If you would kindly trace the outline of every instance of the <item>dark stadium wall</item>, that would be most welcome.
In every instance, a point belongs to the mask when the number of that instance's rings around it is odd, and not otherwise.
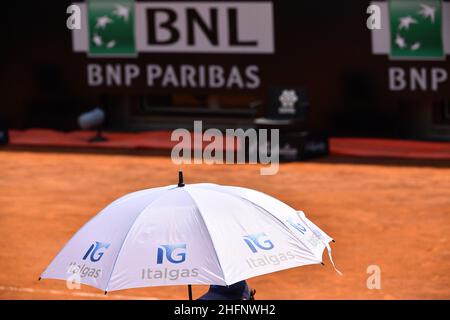
[[[5,33],[6,48],[2,53],[1,91],[4,97],[0,115],[10,128],[48,127],[63,130],[77,129],[76,119],[79,114],[96,106],[104,107],[107,112],[107,128],[125,130],[162,127],[171,128],[186,125],[181,119],[188,119],[185,109],[159,117],[143,117],[144,126],[131,126],[128,118],[142,115],[142,97],[168,97],[167,109],[174,100],[190,101],[191,97],[218,96],[231,107],[249,108],[249,101],[259,101],[256,115],[264,115],[269,108],[267,99],[272,86],[304,88],[307,93],[310,106],[307,124],[309,129],[339,136],[375,136],[417,138],[450,139],[450,129],[448,120],[440,118],[440,105],[445,105],[450,100],[450,80],[442,83],[433,91],[429,82],[426,90],[410,90],[410,86],[398,91],[390,91],[388,73],[391,68],[401,68],[408,75],[413,67],[430,75],[433,68],[450,69],[448,58],[440,61],[391,61],[387,55],[372,54],[371,31],[366,26],[368,1],[350,1],[273,1],[273,30],[274,52],[265,54],[183,53],[140,53],[134,58],[105,58],[91,57],[84,52],[73,52],[71,31],[66,28],[66,9],[71,1],[31,2],[22,10],[17,2],[10,3],[10,12],[21,12],[21,20],[13,15],[6,15],[5,24],[10,32]],[[176,69],[182,65],[201,66],[220,66],[228,73],[235,65],[244,76],[249,66],[257,66],[260,83],[255,87],[232,88],[184,87],[163,87],[160,83],[150,87],[144,77],[136,78],[131,85],[119,84],[89,86],[87,70],[90,64],[100,65],[104,73],[108,65],[123,69],[128,64],[138,66],[142,73],[150,63],[164,67],[171,65]],[[222,119],[222,124],[231,127],[240,125],[234,118],[212,110],[208,116]],[[36,26],[22,21],[36,21]],[[227,1],[214,1],[221,4]]]

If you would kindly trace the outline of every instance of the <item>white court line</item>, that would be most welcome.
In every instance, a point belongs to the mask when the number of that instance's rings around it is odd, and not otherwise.
[[[131,296],[112,294],[105,295],[103,294],[82,292],[72,291],[48,290],[44,289],[22,288],[9,286],[0,286],[0,291],[20,292],[33,293],[42,293],[56,295],[70,295],[80,297],[87,297],[107,299],[112,298],[116,299],[137,300],[161,300],[155,297]]]

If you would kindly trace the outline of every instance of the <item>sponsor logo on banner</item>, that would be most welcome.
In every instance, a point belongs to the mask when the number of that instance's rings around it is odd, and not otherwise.
[[[309,106],[309,99],[305,88],[297,87],[276,86],[272,86],[269,88],[268,111],[268,116],[274,119],[305,120]]]
[[[189,1],[179,2],[140,2],[136,3],[132,0],[90,0],[87,5],[76,3],[81,9],[81,13],[87,15],[87,28],[73,31],[73,41],[74,51],[86,51],[92,56],[133,56],[141,52],[217,53],[242,53],[263,54],[274,53],[273,21],[272,3],[267,1],[261,2],[193,2]]]
[[[450,35],[450,29],[448,31],[449,5],[438,0],[395,0],[387,2],[372,2],[381,8],[381,29],[376,29],[372,30],[372,50],[374,54],[386,54],[392,59],[396,60],[400,59],[415,60],[428,60],[433,59],[441,60],[445,59],[445,55],[450,53],[448,50],[448,39]]]
[[[86,31],[88,31],[88,51],[91,56],[132,56],[136,54],[134,27],[135,20],[134,0],[114,0],[110,1],[104,0],[92,0],[87,3],[88,7],[88,27]]]
[[[261,85],[260,66],[255,64],[222,65],[222,60],[209,64],[200,63],[196,64],[180,63],[178,58],[171,63],[153,63],[148,59],[157,54],[181,53],[186,54],[218,54],[222,53],[245,54],[274,54],[273,4],[269,1],[253,2],[135,2],[131,0],[91,0],[87,3],[74,3],[80,9],[81,19],[80,28],[71,30],[73,51],[86,53],[89,59],[86,68],[88,87],[132,87],[136,84],[140,87],[178,88],[189,89],[203,88],[220,89],[258,89]],[[113,63],[103,58],[125,57],[136,59]],[[144,65],[140,55],[146,58]]]
[[[281,114],[295,114],[296,112],[295,104],[297,103],[298,99],[298,97],[295,91],[296,90],[283,90],[280,96],[279,97],[279,101],[281,104],[281,106],[279,106],[278,111]]]
[[[442,13],[440,0],[422,0],[418,1],[389,1],[390,28],[390,40],[391,44],[390,57],[395,58],[431,59],[436,58],[440,59],[444,57],[442,33]]]
[[[85,260],[89,258],[89,260],[93,262],[97,262],[101,259],[104,254],[104,250],[108,249],[110,245],[110,243],[104,243],[96,241],[95,242],[95,243],[91,245],[81,260]]]
[[[162,264],[164,260],[164,255],[170,263],[176,264],[184,262],[186,259],[186,244],[177,244],[173,245],[161,245],[157,250],[157,264]]]
[[[450,54],[450,3],[439,0],[394,0],[386,2],[371,2],[380,9],[381,25],[379,29],[372,29],[372,54],[387,55],[391,61],[405,60],[414,61],[427,61],[434,60],[438,62],[433,66],[426,65],[408,68],[397,66],[392,66],[388,68],[389,86],[390,91],[438,91],[448,79],[448,70],[445,65],[440,65],[439,61],[446,61],[446,55]]]

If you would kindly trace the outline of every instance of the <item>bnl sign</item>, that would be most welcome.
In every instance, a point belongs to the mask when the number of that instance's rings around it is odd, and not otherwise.
[[[88,52],[90,56],[135,56],[140,52],[161,52],[168,53],[172,52],[189,53],[248,53],[265,54],[274,52],[273,25],[273,10],[271,2],[143,2],[135,3],[131,0],[91,0],[87,4],[77,3],[81,10],[81,30],[73,30],[73,45],[74,51]]]

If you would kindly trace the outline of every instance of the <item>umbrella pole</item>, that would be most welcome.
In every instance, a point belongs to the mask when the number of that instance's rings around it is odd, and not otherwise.
[[[188,292],[189,300],[193,300],[192,297],[192,286],[190,285],[188,285]]]
[[[179,176],[178,174],[179,178],[178,187],[184,187],[185,185],[183,179],[183,172],[181,171],[179,171]]]

